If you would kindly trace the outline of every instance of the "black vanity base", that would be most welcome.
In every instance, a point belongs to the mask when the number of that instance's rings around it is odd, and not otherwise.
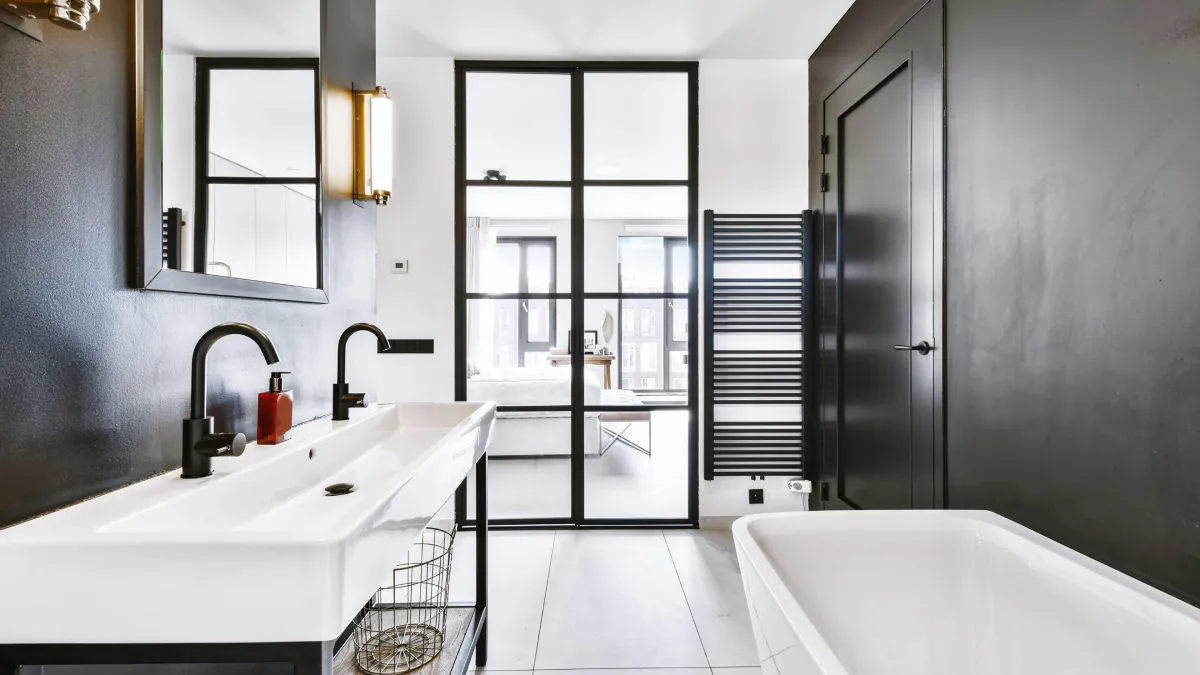
[[[272,643],[164,644],[107,644],[11,645],[0,646],[0,675],[15,675],[22,665],[90,665],[201,664],[229,663],[246,664],[293,664],[295,675],[331,675],[335,641],[321,642]]]
[[[294,675],[333,675],[335,655],[339,646],[339,640],[326,642],[179,644],[66,644],[10,645],[0,646],[0,675],[16,675],[23,664],[28,666],[186,664],[276,664],[291,665]],[[480,642],[486,621],[486,611],[475,610],[460,644],[446,646],[446,655],[455,658],[451,675],[463,675],[472,669],[472,652],[476,657],[476,665],[483,666],[486,660],[486,646]]]

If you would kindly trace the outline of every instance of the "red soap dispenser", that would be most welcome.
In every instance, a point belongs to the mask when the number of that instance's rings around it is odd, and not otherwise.
[[[293,396],[292,391],[283,389],[283,375],[291,373],[287,371],[271,372],[268,392],[259,393],[257,442],[261,445],[274,445],[288,440],[292,426]]]

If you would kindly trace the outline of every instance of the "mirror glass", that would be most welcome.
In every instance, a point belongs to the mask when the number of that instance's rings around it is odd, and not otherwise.
[[[320,286],[320,131],[319,104],[320,0],[163,0],[162,107],[163,172],[163,268],[314,288]]]

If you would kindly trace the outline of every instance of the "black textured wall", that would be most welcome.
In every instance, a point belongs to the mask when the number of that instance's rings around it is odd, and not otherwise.
[[[1006,0],[950,0],[948,13],[949,171],[947,309],[949,505],[994,510],[1189,600],[1200,604],[1200,78],[1200,0]]]
[[[307,305],[131,290],[136,205],[133,195],[133,2],[109,2],[82,35],[47,26],[42,44],[0,24],[0,421],[0,527],[180,465],[180,421],[187,413],[190,354],[198,336],[217,323],[242,320],[259,326],[275,341],[295,391],[297,423],[329,413],[337,336],[346,325],[375,317],[375,209],[326,195],[324,224],[330,233],[329,305]],[[220,427],[255,434],[257,393],[267,389],[268,369],[251,341],[233,336],[222,341],[210,355],[210,404]],[[336,0],[337,11],[325,12],[323,68],[334,95],[354,82],[373,85],[375,74],[375,0]],[[350,374],[356,389],[372,390],[373,340],[351,342]]]
[[[947,0],[947,244],[946,309],[948,506],[993,510],[1176,595],[1200,605],[1200,284],[1200,14],[1200,0],[1007,0]],[[809,62],[814,106],[911,11],[913,3],[896,0],[859,0]]]

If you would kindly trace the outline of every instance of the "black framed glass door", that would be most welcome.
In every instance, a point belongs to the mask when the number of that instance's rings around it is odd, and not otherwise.
[[[697,67],[695,63],[527,63],[466,61],[457,63],[456,226],[456,395],[459,400],[496,400],[499,410],[490,448],[489,509],[491,523],[501,527],[646,526],[693,526],[698,520],[696,374],[688,366],[695,352],[697,232]],[[472,526],[473,498],[467,482],[455,502],[459,525]],[[626,338],[626,311],[635,309],[638,328],[645,326],[652,339]],[[636,367],[653,373],[626,380],[625,353]],[[650,244],[656,263],[639,264],[639,244]]]

